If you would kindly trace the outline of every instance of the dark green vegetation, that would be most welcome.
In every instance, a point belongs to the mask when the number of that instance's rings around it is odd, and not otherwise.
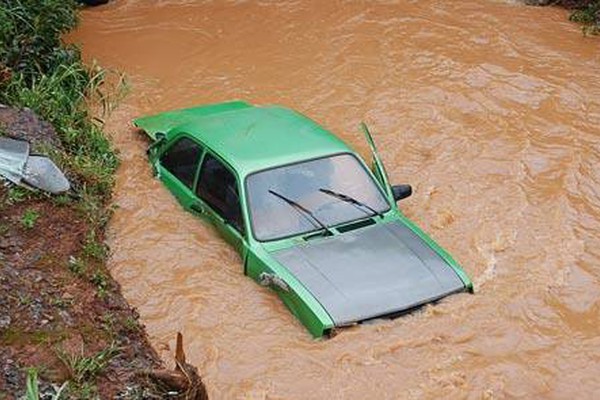
[[[576,22],[580,23],[584,26],[582,28],[584,33],[595,34],[600,34],[600,0],[589,0],[585,1],[572,1],[570,2],[566,1],[563,3],[575,3],[571,6],[575,9],[570,16],[570,20]]]
[[[582,24],[582,30],[584,34],[600,34],[600,0],[525,0],[524,3],[531,5],[546,6],[551,5],[560,6],[572,10],[569,19],[572,21]]]
[[[19,108],[28,107],[55,127],[63,149],[34,149],[49,152],[59,166],[68,171],[70,179],[79,193],[89,205],[90,211],[95,211],[91,217],[98,223],[106,222],[102,206],[110,198],[114,172],[118,164],[118,160],[98,121],[92,119],[89,111],[90,101],[106,109],[109,99],[101,93],[105,72],[96,68],[90,69],[83,64],[78,49],[73,46],[62,46],[60,36],[74,27],[76,20],[76,6],[74,1],[54,0],[0,0],[0,98],[0,102]]]
[[[123,398],[148,398],[147,385],[138,373],[160,364],[134,312],[124,300],[106,268],[107,249],[104,243],[105,227],[111,215],[110,201],[118,162],[116,153],[102,131],[102,120],[93,117],[90,109],[106,112],[111,101],[103,92],[115,93],[121,85],[108,85],[106,72],[98,68],[84,66],[78,48],[61,43],[61,36],[74,27],[77,21],[77,4],[71,0],[0,0],[0,102],[11,107],[0,107],[0,133],[31,140],[34,152],[48,154],[65,172],[73,187],[70,193],[54,197],[13,186],[0,186],[0,335],[0,399],[11,399],[26,395],[27,399],[49,398],[72,399],[112,398],[118,394]]]

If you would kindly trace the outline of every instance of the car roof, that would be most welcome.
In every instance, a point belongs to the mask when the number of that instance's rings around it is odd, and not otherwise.
[[[293,110],[279,106],[249,106],[198,116],[175,128],[172,132],[184,132],[203,143],[230,165],[243,177],[256,171],[319,157],[346,152],[353,152],[343,141],[307,117]]]

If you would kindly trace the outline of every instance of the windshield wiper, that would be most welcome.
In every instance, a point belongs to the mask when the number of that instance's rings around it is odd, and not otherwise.
[[[348,195],[330,190],[325,188],[320,188],[319,191],[328,195],[336,198],[345,202],[354,205],[358,209],[370,215],[376,215],[383,219],[383,214],[370,206]],[[369,210],[371,213],[366,212],[365,208]]]
[[[272,190],[268,190],[269,193],[279,198],[284,201],[291,206],[298,212],[311,222],[311,224],[317,228],[321,229],[329,235],[333,235],[330,229],[321,221],[314,215],[314,213],[299,203],[279,193]],[[313,219],[306,218],[307,215]]]

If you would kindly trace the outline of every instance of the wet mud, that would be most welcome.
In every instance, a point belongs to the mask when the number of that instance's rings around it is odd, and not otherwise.
[[[128,73],[132,91],[107,124],[122,157],[115,196],[118,206],[109,230],[110,267],[126,298],[138,309],[153,344],[169,363],[177,330],[186,338],[187,360],[199,368],[211,399],[517,398],[592,398],[600,392],[600,169],[600,39],[582,36],[579,27],[566,20],[567,11],[495,1],[439,1],[359,3],[307,2],[217,2],[124,0],[84,11],[80,27],[70,40],[82,44],[85,57]],[[161,184],[152,178],[145,155],[146,140],[131,128],[131,118],[175,108],[240,98],[258,104],[279,103],[297,109],[326,126],[365,155],[367,148],[356,126],[364,119],[370,124],[393,183],[411,183],[415,193],[400,208],[459,260],[474,281],[476,293],[453,296],[410,316],[349,329],[330,340],[315,342],[272,293],[244,277],[239,256],[218,237],[214,229],[184,212]]]

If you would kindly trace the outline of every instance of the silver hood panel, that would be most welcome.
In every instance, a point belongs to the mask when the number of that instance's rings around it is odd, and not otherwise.
[[[419,237],[399,221],[386,224],[380,224],[331,237],[307,242],[304,244],[272,253],[273,257],[290,271],[315,297],[327,311],[337,326],[344,325],[392,313],[400,312],[435,300],[464,289],[464,284],[450,266]]]

